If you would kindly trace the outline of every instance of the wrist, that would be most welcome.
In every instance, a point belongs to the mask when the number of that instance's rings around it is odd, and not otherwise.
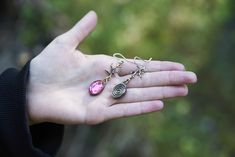
[[[33,74],[34,73],[31,73],[32,70],[31,69],[33,67],[30,67],[30,75],[29,76],[27,88],[26,93],[26,108],[28,120],[29,125],[31,125],[39,123],[44,122],[43,117],[42,119],[41,113],[40,115],[42,109],[39,107],[41,107],[40,103],[40,99],[43,100],[40,97],[40,88],[38,88],[36,84],[37,80],[34,79]],[[46,99],[46,98],[47,97],[43,98]]]

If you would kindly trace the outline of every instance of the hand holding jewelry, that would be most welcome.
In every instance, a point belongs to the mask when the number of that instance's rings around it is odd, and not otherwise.
[[[142,65],[137,64],[136,61],[137,58],[142,60],[141,58],[136,56],[134,59],[133,65],[135,63],[138,69],[129,73],[133,74],[127,79],[123,82],[116,85],[113,89],[112,93],[112,97],[115,99],[120,98],[126,94],[127,88],[126,90],[127,86],[126,85],[137,75],[141,78],[142,76],[145,72],[146,67]],[[100,94],[103,90],[105,86],[105,85],[111,78],[111,77],[117,73],[118,73],[118,68],[121,68],[121,66],[124,62],[123,60],[121,61],[119,61],[119,62],[114,68],[111,64],[110,67],[110,72],[109,72],[106,70],[105,70],[108,75],[104,80],[97,80],[91,83],[91,84],[89,87],[89,92],[92,96]],[[120,56],[126,61],[131,63],[133,62],[128,61],[123,55],[119,53],[116,53],[112,56],[120,60],[121,59],[116,56]],[[148,60],[151,61],[152,57]]]
[[[87,55],[76,49],[78,45],[95,27],[97,19],[95,12],[91,11],[69,31],[57,37],[37,56],[30,62],[30,71],[27,92],[27,105],[28,117],[32,123],[49,122],[64,124],[97,124],[112,119],[137,115],[158,111],[163,108],[163,99],[187,95],[188,91],[186,84],[196,83],[197,78],[193,72],[185,71],[184,66],[180,63],[165,61],[144,61],[140,59],[120,59],[124,61],[120,66],[116,66],[119,62],[117,58],[105,55]],[[96,96],[91,96],[88,89],[92,82],[101,79],[105,85],[105,89],[96,91],[92,91],[91,94],[100,94]],[[120,91],[114,93],[125,93],[125,90],[122,91],[118,89],[125,89],[128,88],[127,94],[119,99],[114,99],[112,96],[113,91]],[[118,83],[125,83],[118,86],[114,88]],[[109,71],[105,75],[105,69]]]

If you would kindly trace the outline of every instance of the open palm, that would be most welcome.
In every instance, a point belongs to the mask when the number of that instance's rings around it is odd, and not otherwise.
[[[163,109],[163,103],[160,99],[187,95],[188,90],[185,84],[197,82],[195,73],[184,71],[184,66],[178,63],[162,61],[151,61],[147,66],[148,72],[144,74],[142,78],[136,77],[128,84],[127,94],[122,99],[112,99],[111,93],[114,86],[128,78],[130,72],[136,69],[135,65],[128,62],[124,63],[119,76],[113,77],[106,86],[103,92],[97,96],[90,96],[88,89],[92,81],[104,79],[107,75],[104,70],[109,70],[111,64],[117,62],[114,58],[106,55],[86,55],[76,49],[77,45],[94,29],[97,19],[95,12],[91,11],[70,30],[54,39],[40,54],[31,61],[30,66],[30,73],[28,91],[28,106],[29,118],[33,123],[44,122],[52,122],[66,124],[96,124],[107,120],[116,118],[142,114],[157,111]]]

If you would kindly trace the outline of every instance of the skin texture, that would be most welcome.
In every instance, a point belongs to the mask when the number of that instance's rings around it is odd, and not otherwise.
[[[30,68],[30,75],[27,93],[28,97],[28,101],[27,106],[29,118],[31,123],[52,122],[62,124],[97,124],[112,119],[137,115],[158,111],[163,108],[163,104],[162,99],[188,95],[188,90],[186,84],[193,83],[197,81],[196,75],[192,72],[186,71],[183,65],[179,63],[164,61],[151,61],[146,66],[148,72],[144,74],[142,78],[136,76],[128,85],[127,94],[120,99],[112,99],[111,93],[114,86],[128,78],[130,71],[136,70],[136,65],[130,62],[125,62],[119,72],[119,75],[114,77],[110,80],[101,94],[97,96],[90,96],[88,90],[89,86],[93,81],[103,79],[107,76],[104,70],[109,70],[112,63],[117,63],[117,60],[113,57],[105,55],[86,55],[76,48],[83,39],[95,28],[97,21],[97,16],[94,11],[90,11],[71,29],[65,33],[57,37],[37,56],[31,61]]]

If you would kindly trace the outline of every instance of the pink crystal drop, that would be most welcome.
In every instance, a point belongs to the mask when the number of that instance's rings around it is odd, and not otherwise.
[[[97,80],[93,82],[92,82],[90,86],[89,87],[89,91],[90,95],[96,95],[100,94],[103,90],[105,86],[103,81],[101,80]]]

